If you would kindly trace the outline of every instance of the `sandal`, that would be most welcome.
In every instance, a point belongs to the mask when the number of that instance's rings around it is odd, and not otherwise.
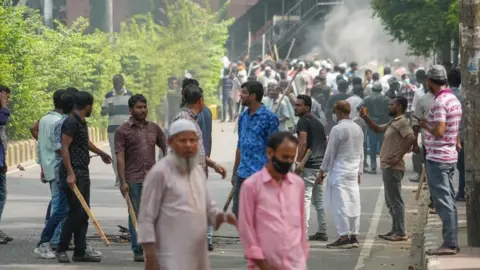
[[[439,247],[440,248],[428,250],[426,253],[427,255],[432,256],[441,256],[456,255],[457,253],[457,248]]]

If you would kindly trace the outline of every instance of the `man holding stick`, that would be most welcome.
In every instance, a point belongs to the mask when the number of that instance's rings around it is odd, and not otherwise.
[[[121,181],[120,190],[124,197],[128,196],[130,198],[135,215],[138,215],[144,179],[147,173],[153,166],[156,162],[155,155],[155,145],[159,147],[166,157],[166,141],[165,136],[161,128],[156,124],[146,120],[148,112],[147,101],[143,94],[132,95],[128,101],[131,116],[129,120],[118,128],[115,134],[115,153],[117,156],[117,170]],[[131,239],[131,247],[134,254],[134,262],[144,262],[143,250],[137,243],[137,230],[132,221],[135,217],[129,216],[129,228]]]
[[[322,241],[327,241],[325,214],[324,210],[322,185],[316,184],[316,178],[320,170],[326,148],[327,140],[323,125],[311,113],[312,101],[311,97],[304,95],[298,95],[295,105],[295,114],[300,118],[297,124],[298,146],[298,153],[296,161],[296,168],[295,172],[303,178],[305,185],[305,217],[306,233],[308,233],[310,214],[310,204],[314,205],[317,213],[318,229],[314,235],[309,236],[309,240]],[[308,158],[304,168],[298,167],[309,148],[312,154]]]
[[[90,197],[90,190],[89,165],[90,161],[89,150],[100,156],[106,164],[110,164],[112,160],[110,156],[98,148],[92,143],[89,140],[87,123],[85,119],[91,115],[94,100],[92,95],[87,92],[83,91],[75,94],[75,101],[74,112],[63,122],[62,127],[61,155],[63,163],[60,168],[60,187],[66,194],[69,207],[69,211],[63,227],[59,245],[56,256],[59,263],[71,263],[66,251],[67,251],[73,233],[75,248],[72,260],[76,262],[100,262],[101,257],[93,257],[90,253],[86,253],[86,237],[88,226],[88,216],[72,189],[76,185],[87,203],[89,205]]]

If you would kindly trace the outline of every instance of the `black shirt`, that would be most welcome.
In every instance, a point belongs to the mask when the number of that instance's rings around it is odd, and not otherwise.
[[[62,129],[62,136],[65,135],[72,137],[72,141],[70,145],[69,149],[71,164],[77,178],[77,181],[79,181],[78,177],[89,177],[89,163],[90,161],[88,144],[89,140],[87,123],[81,119],[79,115],[74,113],[63,122]],[[62,180],[66,179],[67,172],[65,167],[62,162],[60,169],[60,173]]]
[[[297,134],[300,135],[300,132],[307,132],[307,149],[311,149],[312,153],[304,168],[319,169],[323,161],[324,156],[326,148],[326,136],[324,128],[320,121],[315,118],[310,114],[301,117],[297,124]]]

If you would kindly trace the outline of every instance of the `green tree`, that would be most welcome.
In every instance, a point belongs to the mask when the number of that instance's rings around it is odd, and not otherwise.
[[[161,105],[167,89],[167,77],[173,74],[181,77],[185,69],[195,71],[205,93],[207,102],[216,103],[216,86],[221,65],[220,59],[225,53],[224,45],[228,37],[228,25],[232,22],[219,20],[219,14],[186,0],[172,1],[168,8],[170,25],[166,27],[156,24],[150,14],[139,15],[123,23],[121,32],[111,34],[99,31],[89,32],[88,19],[80,18],[70,28],[60,24],[54,29],[45,28],[38,12],[26,7],[8,7],[0,6],[0,37],[3,41],[0,45],[0,60],[2,64],[0,75],[0,84],[8,85],[13,90],[10,107],[12,112],[8,130],[9,138],[17,140],[30,137],[28,127],[53,107],[51,99],[53,91],[71,86],[91,92],[95,98],[94,113],[88,122],[94,126],[105,125],[107,119],[99,115],[100,107],[106,92],[111,90],[113,75],[119,73],[125,75],[127,87],[135,93],[141,93],[147,96],[151,110],[150,115],[153,121],[157,119],[153,109]]]
[[[458,34],[458,23],[455,23],[455,16],[457,16],[451,8],[457,4],[457,0],[371,0],[371,5],[374,11],[374,15],[380,18],[383,25],[388,32],[394,39],[407,44],[410,51],[413,55],[428,56],[438,50],[442,50],[442,55],[449,55],[451,48],[451,42]]]

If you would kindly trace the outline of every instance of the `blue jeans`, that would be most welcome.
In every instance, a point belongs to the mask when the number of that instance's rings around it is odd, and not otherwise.
[[[143,189],[143,183],[131,183],[127,181],[127,183],[129,187],[129,195],[136,217],[138,217],[142,191]],[[129,213],[129,218],[128,220],[129,224],[129,228],[131,239],[131,248],[134,253],[141,250],[141,246],[138,246],[137,241],[137,233],[136,229],[133,225],[133,223],[130,215]]]
[[[229,93],[223,93],[224,96],[222,98],[222,120],[225,121],[226,121],[226,117],[227,109],[228,106],[228,110],[229,120],[232,121],[233,117],[233,112],[232,105],[233,101]],[[229,96],[226,96],[227,95]]]
[[[459,172],[459,183],[457,197],[462,198],[466,197],[465,196],[465,167],[464,152],[464,148],[462,148],[458,155],[457,168],[457,169]],[[463,141],[462,144],[463,146]]]
[[[213,244],[213,227],[211,226],[207,226],[207,238],[208,244]]]
[[[242,183],[247,179],[238,176],[237,174],[236,178],[236,182],[235,182],[233,198],[232,211],[238,219],[239,202],[240,190]]]
[[[41,237],[39,244],[50,242],[51,244],[58,245],[60,241],[61,232],[64,224],[64,221],[68,214],[69,209],[67,197],[65,192],[60,189],[58,185],[58,180],[50,182],[52,194],[51,207],[51,214],[42,232]]]
[[[452,181],[455,169],[455,163],[443,163],[427,160],[427,164],[426,169],[428,186],[431,194],[434,206],[442,221],[443,247],[452,248],[458,248],[458,223],[457,210],[455,202],[455,193]]]
[[[0,222],[1,220],[3,211],[6,201],[7,194],[6,175],[3,171],[3,168],[0,167],[0,170],[2,170],[2,172],[0,172]]]
[[[367,129],[367,136],[369,141],[370,163],[370,169],[372,170],[376,170],[377,166],[377,153],[379,153],[381,149],[381,146],[383,142],[383,134],[373,132],[371,129]]]

